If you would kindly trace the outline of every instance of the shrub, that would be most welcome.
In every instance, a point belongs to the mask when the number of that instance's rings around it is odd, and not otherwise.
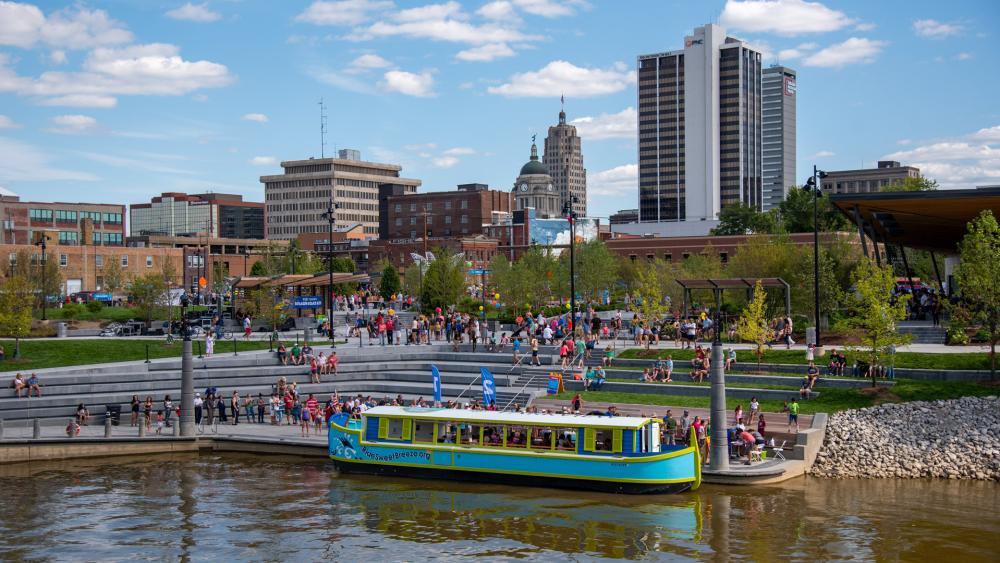
[[[63,317],[66,319],[74,319],[81,315],[84,309],[82,305],[75,303],[70,303],[63,306]]]
[[[91,313],[95,314],[100,312],[104,308],[104,304],[100,301],[91,301],[86,304],[86,309]]]
[[[963,326],[952,323],[947,330],[946,335],[946,344],[951,345],[965,345],[969,343],[969,339],[964,327]]]

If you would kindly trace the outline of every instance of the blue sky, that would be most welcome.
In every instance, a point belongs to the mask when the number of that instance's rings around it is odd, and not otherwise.
[[[0,184],[27,199],[139,203],[163,191],[221,191],[263,200],[259,175],[279,173],[278,161],[320,156],[319,99],[326,100],[328,119],[327,154],[338,148],[359,148],[364,159],[397,162],[428,191],[452,189],[458,183],[483,182],[507,190],[528,155],[531,135],[542,137],[556,118],[562,93],[570,121],[578,120],[589,179],[591,216],[636,206],[635,56],[679,48],[692,28],[712,21],[763,49],[768,64],[779,61],[798,70],[798,176],[815,164],[828,169],[857,168],[888,157],[921,167],[926,175],[951,188],[1000,183],[1000,57],[996,48],[1000,1],[807,2],[802,0],[700,1],[503,0],[435,3],[382,0],[287,1],[211,0],[205,3],[115,0],[105,2],[0,2]]]

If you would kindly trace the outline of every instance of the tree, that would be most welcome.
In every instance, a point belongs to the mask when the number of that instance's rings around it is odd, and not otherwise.
[[[967,302],[975,320],[987,331],[990,344],[990,357],[991,381],[996,381],[996,345],[1000,337],[1000,276],[1000,226],[990,210],[983,210],[978,217],[968,224],[968,232],[959,245],[961,262],[957,268],[956,279],[963,299]]]
[[[41,263],[41,255],[26,249],[22,249],[16,252],[15,264],[12,269],[12,275],[23,279],[34,292],[28,301],[35,307],[40,308],[43,296],[57,295],[61,293],[62,285],[62,278],[57,259],[47,251],[45,264]]]
[[[167,286],[161,273],[149,273],[133,279],[129,286],[129,293],[136,308],[142,312],[145,323],[148,329],[158,307],[165,305],[164,297],[167,291]]]
[[[882,357],[888,352],[890,347],[908,343],[911,337],[897,332],[896,323],[906,318],[906,302],[911,296],[907,294],[893,295],[896,284],[892,268],[887,266],[878,266],[869,260],[862,260],[852,275],[855,292],[853,299],[853,310],[854,316],[849,319],[850,324],[856,329],[861,340],[863,353],[872,367],[879,365]],[[876,386],[876,370],[872,369],[872,387]]]
[[[667,283],[669,278],[663,275],[664,271],[670,269],[670,265],[660,259],[656,259],[642,264],[636,264],[636,283],[634,289],[638,311],[642,317],[650,321],[654,321],[669,311]]]
[[[742,235],[758,233],[771,233],[779,231],[779,224],[775,213],[760,211],[757,207],[740,203],[728,205],[723,208],[719,215],[720,224],[710,231],[712,235]]]
[[[259,287],[248,291],[242,305],[251,318],[263,319],[271,326],[272,331],[276,331],[284,315],[285,304],[280,295],[280,287],[274,285],[266,287]]]
[[[790,233],[813,232],[813,201],[814,195],[813,191],[793,187],[789,191],[785,200],[780,204],[778,212],[783,230]],[[828,198],[820,197],[818,201],[819,230],[825,232],[846,230],[850,227],[850,223],[844,215],[832,206]]]
[[[755,345],[754,352],[757,359],[757,368],[760,372],[760,365],[767,343],[772,340],[773,334],[768,324],[767,311],[767,299],[766,292],[762,286],[761,281],[757,279],[753,292],[753,297],[747,304],[737,322],[737,334],[743,340],[751,342]]]
[[[398,294],[401,289],[401,282],[397,270],[390,263],[382,269],[379,287],[379,292],[385,301],[389,301],[393,295]]]
[[[106,292],[114,294],[122,290],[125,286],[127,281],[119,260],[112,259],[105,262],[102,270],[103,280],[102,289]]]
[[[250,275],[256,277],[261,277],[266,275],[267,268],[264,260],[259,260],[253,264],[251,268]]]
[[[575,256],[576,291],[583,297],[584,301],[592,301],[598,298],[601,291],[610,287],[618,277],[617,260],[608,250],[603,242],[597,240],[576,245]],[[562,253],[568,261],[569,252]]]
[[[896,182],[880,188],[882,192],[911,192],[932,191],[937,189],[938,185],[937,181],[929,179],[923,176],[917,177],[906,177],[900,182]]]
[[[421,308],[427,313],[438,307],[445,308],[458,303],[459,298],[464,292],[466,286],[465,281],[464,262],[461,255],[454,254],[445,248],[435,251],[436,259],[431,262],[424,273],[420,296]]]
[[[29,281],[22,276],[14,275],[6,278],[0,285],[0,334],[10,337],[21,338],[28,336],[30,332],[32,320],[32,306],[34,299],[34,291]]]

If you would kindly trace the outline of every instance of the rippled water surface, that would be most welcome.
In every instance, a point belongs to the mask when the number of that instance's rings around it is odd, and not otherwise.
[[[0,467],[5,486],[0,494],[0,558],[7,560],[288,560],[368,562],[406,560],[530,559],[547,561],[610,558],[660,560],[785,560],[1000,561],[1000,485],[984,483],[911,481],[829,481],[803,478],[778,487],[704,487],[696,493],[670,496],[623,496],[542,489],[337,475],[330,465],[280,457],[186,455],[94,462]]]

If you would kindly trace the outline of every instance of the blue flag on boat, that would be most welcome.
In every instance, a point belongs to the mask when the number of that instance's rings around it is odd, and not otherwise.
[[[485,367],[481,367],[482,384],[483,394],[483,401],[485,407],[495,403],[496,399],[496,388],[493,374]]]
[[[440,374],[438,369],[434,364],[431,367],[432,372],[433,384],[434,401],[439,403],[442,399],[441,398],[441,379]]]

